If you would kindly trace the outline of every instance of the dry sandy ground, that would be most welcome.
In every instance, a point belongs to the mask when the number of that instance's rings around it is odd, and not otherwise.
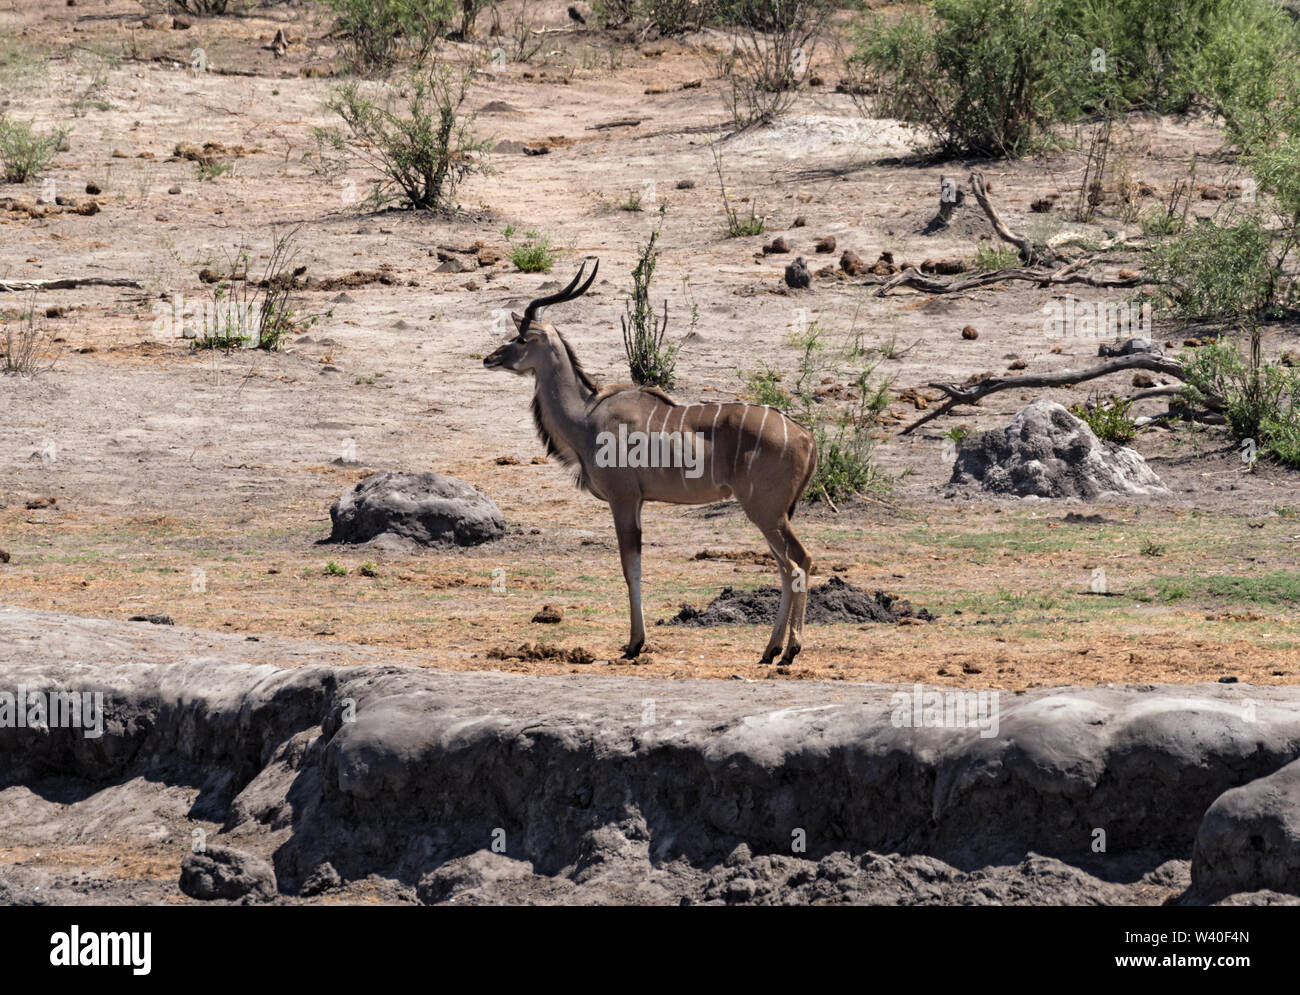
[[[494,154],[495,174],[466,184],[458,220],[395,212],[368,215],[345,191],[365,191],[373,175],[358,169],[327,179],[312,169],[312,128],[325,124],[333,54],[320,21],[300,14],[196,20],[187,31],[142,30],[137,3],[47,1],[1,9],[0,87],[10,115],[72,130],[49,172],[58,193],[84,202],[87,182],[102,188],[97,215],[0,213],[1,279],[131,277],[145,289],[86,288],[37,294],[36,309],[60,348],[56,369],[33,380],[0,379],[0,549],[0,602],[114,618],[159,611],[195,628],[286,635],[401,649],[403,659],[429,666],[566,672],[573,664],[501,662],[488,651],[538,640],[591,650],[598,672],[673,676],[811,677],[1021,687],[1043,684],[1215,680],[1292,683],[1300,669],[1295,562],[1300,533],[1294,472],[1246,469],[1220,434],[1153,429],[1134,443],[1175,493],[1162,503],[1093,507],[943,498],[942,431],[1000,426],[1031,397],[1008,391],[915,433],[881,439],[881,466],[900,480],[886,499],[802,510],[796,524],[823,578],[833,570],[861,588],[890,590],[939,615],[932,625],[810,627],[803,656],[784,674],[755,664],[767,631],[650,629],[651,663],[619,662],[627,610],[608,511],[544,462],[527,413],[530,384],[482,369],[480,357],[505,335],[502,315],[567,279],[586,255],[601,257],[601,277],[588,296],[551,313],[599,380],[623,378],[619,319],[636,251],[659,217],[614,206],[652,182],[657,203],[667,203],[655,297],[668,298],[671,336],[695,331],[680,353],[678,400],[741,397],[741,369],[794,367],[787,334],[814,319],[837,341],[860,335],[898,390],[1005,368],[1018,356],[1035,372],[1088,364],[1098,342],[1046,338],[1041,307],[1063,292],[1013,284],[940,299],[902,290],[882,298],[858,281],[823,277],[798,296],[782,292],[783,255],[760,256],[760,244],[781,233],[819,269],[839,256],[813,256],[813,241],[829,234],[870,261],[888,249],[900,260],[972,258],[984,223],[968,216],[941,236],[919,233],[934,212],[941,174],[964,176],[968,164],[911,162],[915,136],[895,123],[864,120],[830,85],[808,91],[779,125],[720,142],[729,187],[770,219],[764,237],[725,238],[710,143],[727,133],[707,36],[632,45],[568,26],[563,3],[545,5],[537,23],[552,29],[534,60],[485,75],[471,98],[480,108],[479,133],[550,149],[547,155]],[[197,275],[243,245],[268,253],[274,229],[299,229],[300,262],[318,279],[384,268],[393,282],[304,294],[306,310],[324,317],[282,353],[192,351],[185,340],[154,333],[154,303],[211,294]],[[368,472],[386,468],[447,472],[485,490],[506,513],[511,534],[491,547],[449,553],[324,546],[330,501]],[[774,583],[763,563],[693,558],[701,550],[760,550],[759,536],[735,508],[655,507],[646,514],[645,613],[651,622],[710,599],[723,586]],[[1197,183],[1232,187],[1236,175],[1206,121],[1134,120],[1130,169],[1163,199],[1197,153]],[[1036,161],[982,163],[1008,221],[1040,236],[1068,231],[1064,209],[1031,215],[1030,202],[1056,192],[1068,204],[1082,170],[1078,156],[1065,153]],[[562,251],[552,275],[522,274],[507,260],[470,274],[436,274],[438,245],[506,247],[505,226],[544,231]],[[193,162],[171,156],[179,141],[244,147],[228,174],[202,181]],[[1136,232],[1109,204],[1085,236]],[[282,23],[296,41],[283,60],[262,49]],[[900,428],[920,413],[914,401],[896,401],[890,423]],[[565,611],[558,627],[529,622],[545,603]],[[1271,334],[1268,352],[1296,347],[1294,329]],[[1113,274],[1133,259],[1103,254],[1094,271]],[[29,295],[0,292],[0,311],[25,309]],[[204,48],[211,73],[187,71],[193,49]],[[1081,299],[1114,302],[1125,292],[1081,289]],[[1096,569],[1105,569],[1110,597],[1089,592]],[[34,202],[38,182],[0,192]],[[1049,395],[1070,404],[1089,395],[1088,386]],[[589,126],[632,117],[638,126],[593,130]],[[1158,338],[1181,342],[1184,332],[1158,323]],[[505,593],[490,589],[493,570],[505,570]],[[1067,521],[1068,513],[1102,515],[1101,523]],[[824,51],[822,75],[839,76]]]

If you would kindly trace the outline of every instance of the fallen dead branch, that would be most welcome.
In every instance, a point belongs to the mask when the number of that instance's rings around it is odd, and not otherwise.
[[[946,413],[956,406],[974,404],[986,396],[1006,389],[1023,388],[1046,388],[1070,386],[1123,370],[1141,369],[1168,375],[1182,380],[1184,371],[1180,361],[1146,352],[1118,357],[1082,370],[1067,370],[1051,373],[988,378],[969,385],[933,382],[926,386],[940,390],[948,396],[947,401],[901,430],[900,435],[907,435],[923,424]]]
[[[0,281],[0,291],[15,292],[28,291],[73,289],[86,286],[122,287],[134,289],[143,289],[143,285],[135,280],[115,278],[83,277],[45,280]]]
[[[875,291],[875,296],[882,296],[898,286],[909,286],[927,293],[938,294],[954,293],[1011,280],[1020,280],[1037,283],[1040,287],[1069,284],[1082,284],[1095,287],[1126,288],[1138,286],[1145,282],[1141,277],[1119,278],[1106,278],[1071,272],[1083,262],[1078,262],[1052,273],[1037,269],[1010,268],[944,282],[925,275],[915,268],[910,268],[890,278]]]

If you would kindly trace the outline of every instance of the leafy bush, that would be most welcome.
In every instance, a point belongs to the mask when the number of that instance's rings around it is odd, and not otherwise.
[[[870,15],[859,24],[850,68],[879,82],[874,112],[915,122],[929,129],[945,152],[1017,156],[1038,147],[1054,125],[1105,107],[1110,113],[1145,107],[1169,114],[1208,109],[1223,115],[1231,133],[1244,142],[1270,132],[1271,108],[1289,81],[1299,81],[1297,30],[1275,0],[934,0],[932,14]]]
[[[1150,272],[1167,296],[1175,314],[1184,318],[1253,322],[1275,308],[1279,301],[1279,291],[1288,296],[1291,288],[1279,268],[1273,252],[1274,235],[1256,215],[1246,215],[1228,224],[1207,220],[1187,225],[1153,249]]]
[[[412,59],[417,66],[422,65],[439,37],[447,31],[454,18],[456,6],[454,0],[323,0],[336,15],[333,32],[343,40],[342,56],[352,70],[364,75],[386,72],[404,55]]]
[[[781,379],[781,374],[765,362],[758,370],[743,374],[747,391],[754,396],[757,403],[788,413],[793,405],[793,399],[777,385]]]
[[[530,230],[524,233],[524,241],[518,244],[510,242],[511,248],[510,259],[521,272],[549,272],[557,256],[551,251],[549,238],[541,234],[536,230]],[[509,241],[514,233],[514,227],[508,227],[505,232],[505,236]]]
[[[818,466],[802,497],[807,500],[836,502],[851,496],[883,491],[889,486],[889,478],[874,465],[875,434],[881,430],[881,415],[889,403],[888,382],[874,380],[874,366],[863,363],[864,351],[854,348],[836,348],[827,343],[823,330],[815,323],[804,333],[792,336],[787,342],[799,350],[799,363],[788,391],[776,386],[782,377],[769,366],[740,374],[757,400],[784,412],[811,431],[818,447]],[[842,404],[824,390],[823,379],[848,380],[847,390],[834,390],[834,394],[844,398]]]
[[[212,286],[212,302],[203,308],[194,344],[195,349],[220,349],[257,348],[268,351],[279,351],[288,335],[305,332],[319,321],[320,315],[304,315],[299,312],[299,279],[307,268],[294,266],[299,250],[295,243],[299,228],[275,239],[261,280],[254,278],[250,272],[252,253],[245,243],[227,255],[226,272]]]
[[[0,114],[0,173],[5,183],[24,183],[42,172],[51,161],[55,153],[66,145],[67,132],[61,129],[39,135],[34,131],[33,122],[25,123],[14,121]]]
[[[632,273],[633,288],[625,304],[626,315],[621,318],[624,347],[631,377],[636,384],[671,388],[675,380],[674,369],[680,343],[664,343],[667,321],[667,304],[665,300],[662,320],[657,319],[650,299],[649,290],[657,260],[655,245],[660,232],[657,227],[640,251],[637,264]]]
[[[1077,417],[1086,423],[1098,439],[1124,445],[1136,436],[1136,426],[1129,414],[1132,402],[1118,397],[1113,396],[1107,399],[1096,399],[1092,405],[1073,405],[1070,410]]]
[[[415,209],[454,209],[456,189],[467,176],[491,172],[486,157],[489,142],[472,137],[471,128],[477,113],[463,110],[472,77],[472,67],[453,68],[441,63],[411,72],[401,87],[385,88],[381,96],[369,97],[355,80],[336,89],[325,107],[341,116],[356,141],[351,147],[336,129],[318,129],[317,137],[337,151],[348,152],[381,172],[387,178],[372,193],[372,205],[376,208],[398,200]]]
[[[661,36],[675,35],[698,29],[713,18],[716,8],[712,0],[637,0],[631,4],[631,16],[656,28]]]
[[[1257,453],[1272,453],[1278,460],[1300,467],[1300,372],[1259,359],[1257,349],[1253,349],[1251,362],[1243,358],[1237,345],[1231,342],[1215,342],[1195,350],[1184,362],[1184,397],[1189,403],[1222,408],[1231,437],[1237,441],[1254,440]]]
[[[879,82],[875,108],[880,116],[898,117],[925,126],[945,152],[1016,156],[1029,150],[1051,125],[1077,114],[1088,64],[1081,48],[1062,36],[1062,0],[935,0],[932,17],[912,12],[883,26],[878,15],[861,27],[850,65]]]
[[[1079,39],[1086,47],[1085,58],[1099,48],[1104,54],[1104,69],[1095,73],[1123,107],[1144,107],[1164,113],[1184,113],[1198,109],[1213,109],[1237,117],[1273,99],[1269,82],[1275,63],[1291,43],[1292,27],[1280,5],[1272,0],[1095,0],[1060,7],[1063,30]]]
[[[1020,257],[1017,251],[1009,247],[998,246],[982,239],[977,246],[975,258],[975,267],[982,271],[989,272],[1017,266],[1020,262]]]

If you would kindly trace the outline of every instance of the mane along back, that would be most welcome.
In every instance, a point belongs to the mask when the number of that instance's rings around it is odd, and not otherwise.
[[[680,406],[659,387],[633,384],[620,382],[607,385],[600,389],[595,400],[601,401],[616,394],[628,391],[636,391],[653,396],[673,407]]]
[[[580,381],[589,389],[598,393],[602,390],[600,385],[587,374],[569,342],[557,329],[556,333],[565,349],[573,369]]]

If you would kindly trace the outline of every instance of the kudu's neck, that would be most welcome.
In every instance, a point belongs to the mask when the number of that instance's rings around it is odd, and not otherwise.
[[[548,369],[537,369],[534,402],[543,431],[558,444],[569,449],[575,454],[581,454],[585,448],[588,407],[595,393],[577,372],[565,349],[559,349]]]

